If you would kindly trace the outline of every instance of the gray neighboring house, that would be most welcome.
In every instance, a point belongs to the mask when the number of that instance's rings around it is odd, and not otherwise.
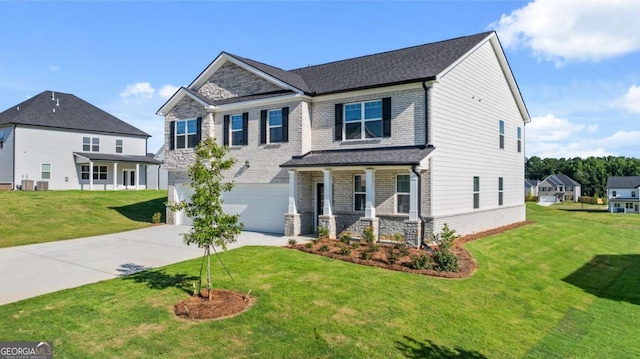
[[[554,174],[547,177],[539,183],[539,201],[542,202],[552,202],[550,203],[569,201],[578,202],[581,195],[581,186],[578,182],[563,174]]]
[[[165,154],[165,147],[163,144],[156,153],[148,153],[147,156],[152,158],[162,163],[147,166],[147,189],[158,189],[167,190],[168,177],[168,173],[166,168],[162,164]]]
[[[223,52],[187,86],[180,88],[156,113],[165,117],[165,140],[169,203],[187,199],[191,192],[186,168],[194,159],[194,148],[203,137],[215,137],[220,145],[228,146],[237,163],[226,175],[236,186],[224,196],[226,211],[240,214],[245,230],[281,233],[291,236],[312,233],[324,226],[333,238],[343,232],[360,235],[365,227],[372,227],[376,238],[389,239],[399,232],[408,243],[419,244],[430,228],[439,231],[445,223],[462,235],[490,229],[526,220],[522,185],[524,178],[524,126],[531,120],[495,32],[488,32],[428,44],[291,70],[285,70],[250,59]],[[167,223],[190,224],[190,219],[184,213],[167,211]]]
[[[161,163],[147,156],[147,140],[150,135],[134,127],[91,104],[71,94],[49,91],[45,91],[0,113],[0,182],[5,188],[42,189],[62,190],[73,189],[96,190],[146,189],[146,166]]]
[[[607,181],[607,187],[608,209],[610,213],[640,213],[639,208],[640,201],[639,197],[640,191],[640,176],[610,176]]]
[[[536,197],[540,196],[539,195],[539,189],[540,181],[538,180],[533,180],[525,179],[524,183],[525,187],[525,193],[524,191],[525,198],[529,196]]]

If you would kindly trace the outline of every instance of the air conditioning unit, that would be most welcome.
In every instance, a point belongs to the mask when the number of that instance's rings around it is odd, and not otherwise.
[[[27,191],[33,191],[34,189],[34,181],[32,180],[22,180],[21,185],[21,189]]]
[[[37,181],[36,184],[36,189],[40,191],[46,190],[50,189],[48,187],[48,181]]]

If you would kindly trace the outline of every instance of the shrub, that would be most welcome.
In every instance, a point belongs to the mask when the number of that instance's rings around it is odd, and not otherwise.
[[[355,250],[355,248],[359,248],[360,244],[356,242],[352,244],[352,246]]]
[[[349,255],[351,254],[351,249],[343,245],[343,246],[340,247],[339,254],[348,256]]]
[[[325,227],[319,227],[318,230],[318,235],[319,239],[328,238],[329,236],[329,229]]]
[[[433,259],[430,255],[426,254],[422,254],[418,255],[415,255],[411,256],[411,267],[414,269],[429,269],[433,268]]]
[[[351,241],[351,237],[347,231],[340,236],[340,242],[345,243],[343,244],[349,245]]]
[[[432,239],[438,244],[438,248],[434,254],[433,259],[435,263],[434,268],[439,271],[444,271],[457,272],[459,269],[459,263],[458,258],[449,250],[453,242],[458,236],[455,231],[449,228],[447,224],[444,224],[442,231],[438,234],[431,233]]]
[[[403,233],[398,232],[396,233],[395,233],[393,237],[394,237],[394,241],[398,243],[405,243],[405,238]]]
[[[368,250],[368,251],[375,252],[379,251],[381,247],[379,244],[371,244]]]
[[[324,251],[322,252],[329,251],[329,246],[327,244],[323,244],[319,249],[319,251]]]
[[[307,242],[305,245],[305,247],[309,249],[313,247],[314,243],[311,241],[312,242]]]
[[[397,249],[393,248],[388,248],[387,251],[387,263],[389,264],[393,264],[397,262],[397,261],[401,256],[400,252]]]
[[[403,243],[399,244],[397,244],[394,246],[396,250],[398,250],[400,254],[401,257],[409,254],[409,249],[407,245]]]
[[[361,252],[360,257],[361,259],[366,260],[371,260],[373,256],[373,252],[372,252],[368,250],[366,251]]]
[[[152,216],[151,220],[152,222],[152,223],[156,224],[160,223],[162,214],[160,213],[162,212],[155,212]]]
[[[375,241],[375,237],[373,232],[373,228],[370,226],[369,226],[364,229],[364,233],[363,237],[366,243],[369,244],[373,244]]]
[[[292,247],[296,245],[297,241],[294,239],[292,238],[288,240],[289,247],[290,246]]]

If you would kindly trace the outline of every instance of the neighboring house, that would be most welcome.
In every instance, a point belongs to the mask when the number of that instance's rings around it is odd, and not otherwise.
[[[166,190],[167,188],[168,173],[166,168],[163,167],[161,163],[156,165],[147,165],[147,189],[161,189]],[[157,161],[162,162],[164,159],[166,151],[163,144],[156,153],[150,153],[146,155],[150,157]]]
[[[563,174],[554,174],[547,177],[539,183],[539,201],[542,202],[552,202],[550,203],[569,201],[578,202],[581,195],[581,186],[578,182]]]
[[[324,226],[334,237],[345,230],[359,236],[370,225],[378,238],[387,239],[398,233],[415,245],[432,229],[439,232],[445,223],[462,235],[526,220],[522,185],[524,178],[524,126],[530,118],[496,34],[488,32],[470,36],[288,71],[249,59],[223,52],[187,87],[182,87],[159,109],[158,114],[165,116],[166,154],[164,162],[169,172],[169,202],[187,199],[190,193],[186,168],[194,159],[194,147],[202,137],[215,137],[220,144],[228,146],[237,163],[226,175],[236,186],[224,196],[226,210],[240,214],[246,230],[273,232],[294,235],[312,233]],[[167,211],[167,223],[185,224],[191,221],[184,214]]]
[[[609,212],[616,213],[640,213],[639,208],[640,198],[640,176],[610,176],[607,181],[607,188],[608,208]]]
[[[534,197],[538,197],[539,195],[539,189],[540,181],[538,180],[532,180],[526,179],[524,180],[525,186],[525,198],[530,196]]]
[[[72,189],[99,190],[114,189],[146,189],[146,166],[150,164],[158,164],[159,161],[146,157],[146,148],[149,135],[100,109],[71,94],[46,91],[0,113],[0,182],[9,185],[13,188],[33,189],[32,188],[61,190]]]

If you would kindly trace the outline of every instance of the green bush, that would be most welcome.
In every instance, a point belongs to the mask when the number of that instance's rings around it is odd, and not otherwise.
[[[305,245],[305,247],[309,249],[313,247],[314,243],[311,241],[312,242],[307,242]]]
[[[372,252],[368,250],[361,252],[360,257],[361,259],[366,260],[371,260],[373,256],[373,252]]]
[[[321,239],[330,237],[329,236],[329,229],[325,227],[319,227],[318,230],[318,237]]]
[[[458,259],[450,250],[451,247],[455,239],[459,237],[454,230],[449,228],[447,224],[444,224],[442,231],[438,234],[431,233],[432,239],[439,245],[433,257],[434,265],[434,269],[441,271],[457,272],[459,269],[459,263]]]
[[[379,251],[381,247],[379,244],[371,244],[369,247],[368,251],[375,252]]]
[[[349,233],[345,232],[340,237],[340,242],[341,242],[347,245],[350,245],[351,239],[351,235],[350,237]]]
[[[430,255],[426,254],[422,254],[418,255],[415,255],[411,256],[411,267],[414,269],[429,269],[433,268],[433,259]]]
[[[323,244],[319,249],[319,251],[324,251],[322,252],[329,251],[329,246],[327,244]]]
[[[340,247],[339,254],[348,256],[349,255],[351,254],[351,249],[343,245],[343,246]]]
[[[288,242],[289,246],[293,247],[294,246],[298,243],[297,242],[295,239],[292,238],[288,240]]]
[[[395,249],[399,251],[401,257],[409,254],[409,248],[406,244],[402,243],[400,244],[396,244],[394,247]]]
[[[370,245],[371,243],[372,245],[375,241],[375,238],[373,230],[374,229],[370,226],[369,226],[364,229],[363,237],[365,242]]]
[[[160,223],[162,214],[160,213],[162,212],[155,212],[152,216],[151,220],[152,222],[152,223],[156,224]]]
[[[388,264],[392,264],[396,263],[401,256],[401,252],[394,248],[388,248],[387,251],[387,262]]]
[[[359,248],[360,244],[356,242],[352,244],[352,246],[355,250],[355,248]]]
[[[394,241],[398,243],[405,243],[405,238],[403,233],[398,232],[396,233],[395,233],[393,237],[394,237]]]

